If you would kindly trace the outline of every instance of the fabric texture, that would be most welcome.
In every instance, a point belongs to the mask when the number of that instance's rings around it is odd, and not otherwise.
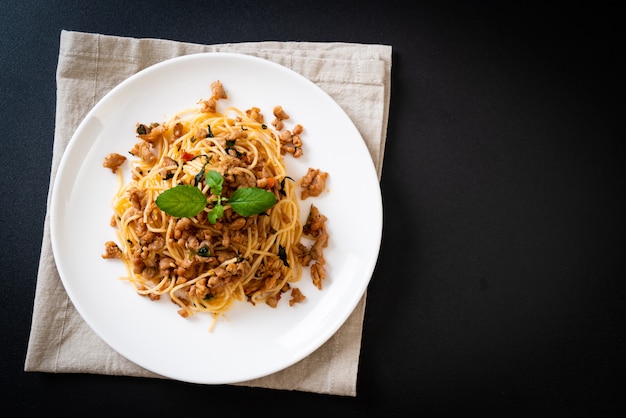
[[[279,42],[274,41],[210,45],[195,44],[156,39],[141,39],[77,32],[61,31],[57,74],[57,102],[49,197],[61,157],[76,128],[92,107],[115,86],[140,70],[167,59],[189,54],[205,52],[232,52],[248,54],[276,62],[297,72],[314,82],[331,96],[352,119],[367,145],[380,178],[385,144],[390,95],[391,71],[391,46],[342,43]],[[75,310],[61,282],[52,253],[48,214],[45,220],[30,336],[25,363],[25,372],[85,373],[163,378],[131,362],[112,349],[96,335]],[[356,397],[356,386],[366,294],[364,295],[348,320],[324,345],[304,359],[286,369],[258,379],[237,383],[237,385],[312,392]]]

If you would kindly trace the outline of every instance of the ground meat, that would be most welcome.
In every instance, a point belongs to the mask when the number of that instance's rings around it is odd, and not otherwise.
[[[298,243],[294,246],[294,250],[296,257],[300,263],[300,264],[307,267],[312,259],[310,255],[309,249],[303,244],[302,243]]]
[[[281,144],[281,154],[285,154],[288,153],[293,154],[294,158],[298,158],[303,155],[302,146],[302,142],[300,136],[296,133],[289,130],[285,130],[280,133],[279,139]],[[298,132],[302,132],[301,124],[296,126],[299,127]]]
[[[159,270],[160,270],[162,274],[166,276],[170,274],[171,269],[176,267],[176,264],[174,259],[169,257],[164,257],[160,259],[159,264]]]
[[[246,224],[246,218],[243,217],[235,219],[229,226],[229,229],[232,230],[239,230],[243,228]]]
[[[152,152],[150,148],[150,144],[146,142],[138,142],[130,151],[131,154],[140,158],[141,160],[150,165],[154,165],[157,161],[157,156]]]
[[[289,119],[289,117],[283,109],[282,106],[277,106],[273,108],[273,113],[275,117],[276,118],[272,121],[272,125],[279,131],[283,129],[284,125],[283,120],[285,120]]]
[[[284,123],[279,119],[275,119],[272,121],[272,125],[276,128],[275,129],[280,131],[281,130],[284,128]]]
[[[109,241],[105,243],[105,252],[106,253],[102,254],[102,258],[107,259],[111,259],[116,258],[121,259],[122,257],[122,252],[118,245],[114,242],[113,241]]]
[[[259,108],[257,107],[253,107],[250,109],[246,110],[246,115],[257,122],[262,124],[264,121],[264,117]]]
[[[146,205],[145,198],[145,190],[138,189],[134,187],[128,191],[128,197],[134,209],[138,211],[143,211]]]
[[[315,241],[311,248],[309,253],[312,259],[317,261],[322,264],[325,264],[325,258],[324,260],[323,249],[327,246],[328,240],[328,234],[324,228],[319,236]]]
[[[192,226],[192,221],[188,218],[181,218],[176,221],[174,236],[177,239],[182,237],[183,233],[184,232],[189,230]]]
[[[263,188],[268,190],[274,188],[277,183],[274,177],[263,177],[265,178],[261,178],[257,179],[256,183],[256,187]]]
[[[228,97],[222,85],[220,80],[217,80],[212,83],[211,84],[212,97],[216,99],[216,100],[221,99],[227,99]]]
[[[273,113],[275,117],[281,120],[285,120],[290,118],[289,117],[287,113],[283,110],[282,106],[277,106],[273,108]]]
[[[137,136],[153,146],[161,140],[163,136],[167,129],[167,126],[164,124],[153,124],[149,125],[139,124],[137,126]]]
[[[222,173],[224,180],[229,181],[236,181],[230,177],[232,177],[231,169],[245,167],[245,164],[238,158],[228,155],[220,155],[219,160],[217,166],[217,171]]]
[[[189,288],[188,292],[190,296],[194,295],[201,299],[204,299],[210,293],[208,288],[207,285],[207,278],[202,278]]]
[[[184,128],[182,123],[178,122],[179,123],[176,123],[173,129],[173,134],[176,139],[181,137],[183,134],[183,128]]]
[[[224,179],[228,186],[233,189],[237,189],[241,187],[249,188],[253,187],[257,187],[257,179],[254,174],[251,173],[247,170],[237,167],[230,169],[224,173]]]
[[[207,113],[215,113],[216,111],[216,107],[217,101],[212,98],[207,99],[209,100],[202,101],[203,106],[201,110],[202,112]]]
[[[307,298],[302,293],[299,288],[293,288],[291,291],[291,298],[289,301],[289,305],[292,306],[296,303],[299,303],[305,300]]]
[[[152,240],[147,244],[147,247],[149,251],[159,251],[163,248],[165,247],[165,240],[162,236],[158,235],[154,236]]]
[[[275,309],[281,297],[281,294],[279,293],[275,294],[277,295],[270,296],[270,297],[266,299],[266,304]]]
[[[303,228],[303,233],[308,236],[315,238],[319,237],[325,229],[326,216],[322,215],[317,207],[313,205],[311,205],[309,214],[306,222]]]
[[[131,257],[133,273],[137,274],[141,274],[144,268],[145,268],[145,264],[142,258],[140,250],[136,250],[132,255],[132,257]]]
[[[280,271],[278,271],[264,279],[264,288],[268,290],[274,288],[278,279],[279,279],[281,275]]]
[[[165,156],[163,159],[163,167],[177,167],[178,165],[178,163],[170,157],[169,156]]]
[[[212,96],[208,100],[202,101],[203,106],[202,108],[202,112],[209,113],[215,113],[216,109],[217,101],[221,99],[227,99],[228,97],[222,86],[221,82],[218,80],[212,83],[211,82],[211,86]]]
[[[324,267],[321,263],[315,262],[311,267],[311,275],[313,283],[320,291],[322,288],[322,283],[325,278],[325,271]]]
[[[103,164],[103,167],[111,169],[113,173],[116,173],[118,168],[126,161],[126,157],[122,155],[116,153],[112,153],[105,157]]]
[[[178,163],[174,160],[168,156],[163,157],[163,162],[161,166],[160,173],[161,171],[161,176],[163,179],[167,179],[172,177],[178,166]]]
[[[315,197],[320,195],[324,189],[326,181],[328,177],[328,173],[323,172],[318,169],[309,168],[306,174],[303,178],[301,184],[302,189],[301,194],[301,199],[304,200],[309,197]]]

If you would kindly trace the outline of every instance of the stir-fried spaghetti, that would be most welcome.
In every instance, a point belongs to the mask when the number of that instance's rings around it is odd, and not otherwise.
[[[284,121],[290,117],[279,106],[274,109],[275,118],[269,127],[259,109],[254,107],[245,111],[230,106],[221,113],[215,109],[220,99],[228,99],[219,81],[212,83],[212,96],[195,107],[180,112],[165,123],[137,124],[138,143],[131,149],[130,169],[133,179],[126,184],[119,168],[127,158],[115,153],[108,155],[103,165],[119,175],[119,188],[114,198],[112,224],[116,229],[119,243],[107,242],[104,258],[121,258],[127,266],[127,278],[139,294],[158,300],[164,294],[179,306],[179,314],[184,317],[200,312],[209,312],[216,318],[228,310],[236,300],[247,300],[254,304],[263,303],[275,307],[282,295],[289,291],[291,305],[306,298],[292,285],[301,278],[303,267],[310,266],[314,284],[321,289],[325,274],[323,250],[328,240],[325,224],[326,218],[312,205],[305,225],[301,223],[297,187],[303,188],[301,198],[318,195],[325,187],[326,173],[311,168],[303,180],[292,180],[285,169],[284,155],[302,156],[301,125],[296,125],[290,130],[284,129]],[[179,185],[192,186],[203,193],[200,213],[174,216],[157,204],[157,197]],[[273,206],[251,215],[241,215],[229,200],[238,189],[264,189],[273,195]],[[207,173],[215,175],[221,182],[218,193],[212,186]],[[301,242],[308,236],[313,244],[308,247]],[[183,196],[177,203],[181,207],[188,203]]]

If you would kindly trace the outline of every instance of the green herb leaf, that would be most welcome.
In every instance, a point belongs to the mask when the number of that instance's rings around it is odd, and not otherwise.
[[[197,254],[202,257],[209,257],[210,255],[210,249],[208,246],[204,245],[198,249]]]
[[[286,267],[290,267],[289,262],[288,264],[287,257],[286,248],[279,244],[279,250],[278,255],[280,259]]]
[[[210,187],[211,193],[215,196],[220,197],[222,193],[223,179],[222,175],[218,172],[214,170],[210,170],[210,171],[206,173],[205,180],[206,184]]]
[[[206,196],[198,188],[191,185],[178,185],[161,193],[156,200],[156,205],[163,211],[172,216],[181,218],[186,217],[193,217],[202,211],[205,207],[207,203]]]
[[[197,158],[202,157],[206,158],[206,161],[199,172],[196,175],[194,179],[194,185],[198,185],[205,175],[205,169],[207,165],[208,165],[210,161],[210,157],[205,154],[201,154],[192,158],[192,161]]]
[[[242,216],[249,216],[258,214],[272,207],[276,202],[276,198],[273,193],[263,189],[254,187],[256,188],[241,188],[235,191],[228,200],[231,206],[236,212]]]
[[[207,213],[207,217],[209,221],[211,224],[215,224],[218,218],[222,217],[223,215],[224,210],[223,206],[219,203],[218,203]]]

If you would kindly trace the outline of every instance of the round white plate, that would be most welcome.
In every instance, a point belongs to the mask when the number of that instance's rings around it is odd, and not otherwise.
[[[367,288],[378,257],[382,231],[382,203],[377,175],[364,141],[348,116],[326,93],[304,77],[280,65],[247,55],[224,53],[204,53],[175,58],[147,68],[118,85],[91,110],[75,132],[62,158],[54,184],[51,203],[51,235],[53,251],[60,277],[71,300],[88,325],[112,348],[136,364],[165,377],[194,383],[217,384],[240,382],[264,376],[288,367],[310,354],[330,338],[348,318]],[[243,302],[238,303],[208,332],[212,319],[209,315],[198,315],[185,319],[177,315],[177,306],[165,298],[157,302],[138,296],[130,284],[118,279],[126,273],[122,261],[101,259],[105,241],[116,240],[115,231],[108,223],[112,214],[111,201],[117,187],[117,176],[101,166],[105,156],[112,152],[126,155],[136,141],[135,123],[163,122],[177,112],[211,96],[210,83],[220,79],[230,99],[219,102],[218,111],[229,104],[244,109],[259,107],[269,123],[273,119],[272,108],[280,104],[290,116],[286,126],[303,125],[304,156],[296,160],[289,155],[285,158],[290,176],[299,179],[310,166],[330,173],[326,193],[300,203],[304,217],[313,202],[326,215],[330,241],[325,251],[327,278],[321,291],[312,286],[307,267],[298,285],[306,296],[305,302],[290,308],[286,294],[275,309]],[[131,178],[125,171],[125,181]]]

